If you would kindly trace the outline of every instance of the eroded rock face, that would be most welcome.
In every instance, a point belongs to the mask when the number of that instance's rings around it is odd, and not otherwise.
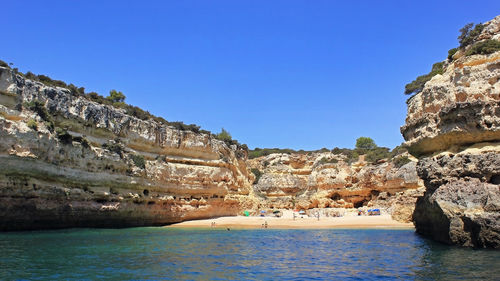
[[[304,209],[323,208],[352,208],[366,206],[382,206],[390,211],[394,218],[400,221],[410,221],[417,196],[422,196],[423,190],[418,188],[423,186],[415,170],[416,162],[411,162],[399,168],[392,163],[368,164],[362,161],[351,164],[346,163],[345,156],[326,153],[298,154],[274,154],[249,160],[248,165],[252,168],[257,169],[263,174],[254,186],[254,194],[261,199],[258,208]]]
[[[0,230],[13,230],[76,227],[114,227],[160,225],[191,219],[237,214],[242,207],[242,199],[250,193],[253,176],[249,174],[245,163],[246,153],[234,145],[230,147],[206,134],[179,130],[152,120],[142,120],[126,114],[125,110],[92,102],[83,97],[72,95],[68,89],[48,87],[38,82],[33,82],[13,73],[10,69],[0,67],[0,215]],[[65,128],[71,137],[59,134],[50,128],[50,123],[35,112],[27,109],[26,103],[35,100],[41,102],[50,114],[53,122],[57,128]]]
[[[469,145],[475,143],[500,140],[500,53],[498,52],[488,55],[476,55],[465,57],[461,50],[462,56],[450,63],[445,63],[445,73],[433,77],[425,86],[422,92],[412,97],[407,101],[408,107],[406,122],[401,131],[411,152],[416,155],[429,155],[436,152],[454,149],[462,145]],[[480,38],[485,39],[500,39],[500,15],[493,20],[487,23]]]
[[[445,243],[476,247],[487,247],[500,248],[500,242],[500,151],[491,146],[482,148],[480,153],[466,150],[457,154],[441,154],[437,156],[425,158],[419,161],[418,168],[419,175],[424,179],[427,190],[424,197],[420,198],[417,203],[414,215],[414,221],[418,232]]]
[[[418,200],[414,214],[414,221],[417,232],[445,243],[476,247],[500,248],[500,200],[500,112],[500,51],[489,55],[455,56],[455,60],[447,65],[443,75],[437,75],[426,84],[422,92],[408,100],[408,113],[406,123],[401,129],[410,151],[420,157],[417,167],[418,174],[424,181],[426,189],[425,195]],[[500,16],[485,24],[485,28],[479,39],[500,39]]]

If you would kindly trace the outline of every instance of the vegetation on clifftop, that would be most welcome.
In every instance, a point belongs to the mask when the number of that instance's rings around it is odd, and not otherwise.
[[[460,48],[464,48],[470,45],[477,40],[478,37],[481,33],[484,28],[484,25],[480,23],[474,26],[474,23],[468,23],[463,27],[459,30],[460,34],[457,39],[460,45]]]
[[[190,131],[196,133],[206,134],[214,138],[222,140],[228,145],[237,145],[238,149],[248,150],[248,148],[245,144],[241,144],[236,140],[232,139],[231,135],[226,130],[224,135],[214,134],[207,130],[203,130],[200,126],[193,124],[186,124],[178,121],[170,122],[161,117],[153,115],[153,114],[138,107],[125,103],[126,97],[122,92],[114,89],[110,91],[108,96],[105,97],[95,92],[86,93],[84,87],[78,87],[72,84],[68,84],[63,81],[53,79],[45,75],[37,75],[29,71],[25,73],[20,72],[17,68],[13,68],[7,63],[1,60],[0,61],[0,67],[4,67],[12,69],[14,73],[22,76],[27,79],[39,82],[47,86],[54,87],[59,87],[68,89],[73,96],[79,96],[100,104],[112,106],[116,108],[120,108],[125,110],[127,114],[142,120],[153,120],[161,124],[173,127],[178,130],[183,131]],[[43,120],[50,123],[47,127],[54,129],[52,117],[47,111],[43,103],[36,100],[37,104],[31,102],[25,105],[29,109],[37,112]]]
[[[473,23],[469,23],[459,30],[460,34],[457,38],[460,47],[449,49],[447,58],[448,62],[452,62],[456,53],[460,51],[466,56],[469,56],[479,54],[485,55],[500,51],[500,41],[491,39],[479,41],[479,36],[484,29],[484,25],[480,23],[475,25]],[[425,85],[425,83],[432,79],[436,74],[443,74],[446,61],[433,64],[431,71],[427,74],[419,76],[410,83],[406,84],[404,93],[408,95],[421,92]]]
[[[344,155],[346,163],[351,164],[358,161],[360,155],[364,155],[365,161],[374,164],[381,163],[380,161],[385,159],[385,160],[393,162],[398,168],[411,161],[408,158],[401,155],[407,152],[407,149],[401,146],[398,146],[391,150],[386,147],[381,147],[377,146],[374,140],[368,137],[361,137],[356,140],[355,148],[353,149],[335,147],[331,150],[324,148],[317,150],[308,151],[302,150],[285,149],[271,148],[272,149],[264,148],[256,148],[253,150],[249,150],[248,157],[250,159],[266,156],[275,153],[292,154],[305,154],[327,152],[337,155]],[[334,164],[339,161],[336,159],[329,159],[325,157],[319,160],[319,164]]]
[[[494,40],[484,40],[486,41],[478,42],[479,43],[473,45],[465,54],[467,56],[479,54],[485,55],[493,53],[500,50],[500,41]]]
[[[274,148],[258,148],[258,147],[252,150],[249,150],[248,157],[250,159],[256,158],[269,155],[274,153],[295,154],[305,154],[319,152],[329,152],[330,150],[326,148],[324,148],[317,150],[310,151],[300,150],[296,150],[285,148],[286,149]]]
[[[443,68],[444,62],[438,62],[433,65],[431,71],[427,74],[419,76],[413,81],[405,86],[405,94],[410,95],[408,94],[418,93],[422,91],[425,85],[425,83],[432,79],[435,75],[444,73],[444,69]]]

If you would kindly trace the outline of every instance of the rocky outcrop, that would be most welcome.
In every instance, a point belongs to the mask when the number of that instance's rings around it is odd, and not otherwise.
[[[461,50],[454,56],[455,60],[451,62],[445,62],[445,74],[437,75],[425,84],[423,91],[407,100],[408,108],[406,123],[401,130],[412,155],[429,155],[436,152],[459,148],[463,145],[468,145],[481,142],[496,141],[500,139],[500,53],[498,52],[488,55],[481,55],[465,56],[466,50]],[[500,15],[493,20],[485,24],[485,28],[478,38],[500,40]]]
[[[422,196],[422,184],[418,179],[415,167],[417,162],[412,161],[401,167],[397,167],[391,162],[385,162],[377,164],[369,164],[362,160],[349,164],[344,155],[325,152],[323,153],[295,154],[274,154],[249,160],[247,165],[261,173],[260,179],[254,186],[254,194],[261,199],[258,208],[300,209],[327,208],[356,208],[364,206],[381,206],[388,210],[397,219],[401,221],[410,221],[417,196]]]
[[[401,130],[411,153],[420,157],[417,167],[418,174],[424,181],[426,189],[425,195],[418,200],[414,214],[414,221],[417,232],[445,243],[476,247],[487,247],[500,248],[500,165],[500,52],[484,55],[464,56],[465,50],[454,56],[454,62],[445,63],[445,73],[436,76],[426,83],[423,91],[409,99],[406,123]],[[479,40],[487,39],[500,40],[500,16],[486,24]]]
[[[427,189],[425,196],[419,199],[414,215],[416,228],[418,232],[432,237],[443,242],[467,246],[500,248],[500,194],[499,190],[500,180],[500,150],[496,150],[495,147],[483,147],[479,153],[466,150],[456,154],[441,154],[435,157],[421,159],[418,166],[418,173],[424,178]]]
[[[242,198],[250,194],[253,175],[249,174],[245,162],[247,153],[235,145],[228,145],[208,134],[179,130],[151,119],[142,120],[129,115],[122,109],[93,102],[82,96],[72,94],[67,88],[48,87],[41,83],[28,80],[9,69],[0,67],[0,218],[0,230],[12,230],[75,227],[114,227],[159,225],[193,219],[236,214],[242,207]]]

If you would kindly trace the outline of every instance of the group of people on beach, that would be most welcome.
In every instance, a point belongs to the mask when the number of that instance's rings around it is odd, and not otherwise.
[[[320,213],[319,211],[315,213],[314,212],[314,217],[316,217],[319,222],[320,217]],[[294,211],[293,216],[293,220],[294,220],[298,217],[295,213]],[[303,216],[300,217],[303,218]]]

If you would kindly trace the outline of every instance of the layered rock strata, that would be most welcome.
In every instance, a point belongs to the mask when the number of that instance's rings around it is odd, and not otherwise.
[[[247,153],[235,145],[229,146],[207,134],[179,130],[152,120],[142,120],[126,114],[125,110],[97,103],[72,93],[66,88],[48,87],[41,83],[28,80],[9,69],[0,66],[0,230],[17,230],[74,227],[114,227],[160,225],[193,219],[236,214],[240,211],[242,198],[250,194],[253,175],[249,174],[245,162]]]
[[[465,49],[454,56],[454,62],[446,62],[444,74],[433,77],[425,86],[422,92],[409,99],[406,123],[401,130],[411,153],[420,157],[417,167],[418,174],[424,181],[426,189],[425,195],[418,200],[414,214],[414,221],[417,232],[441,242],[466,246],[500,248],[500,86],[500,52],[484,55],[465,56]],[[478,40],[500,40],[500,16],[486,24]]]
[[[323,153],[297,154],[274,154],[249,160],[247,165],[262,174],[254,186],[254,195],[261,198],[258,208],[298,209],[329,208],[356,208],[366,206],[380,206],[385,208],[397,219],[401,221],[410,221],[416,199],[423,193],[421,181],[418,179],[415,167],[417,161],[412,161],[401,167],[397,167],[391,162],[385,162],[377,164],[369,164],[362,160],[349,164],[345,156],[328,152]]]

